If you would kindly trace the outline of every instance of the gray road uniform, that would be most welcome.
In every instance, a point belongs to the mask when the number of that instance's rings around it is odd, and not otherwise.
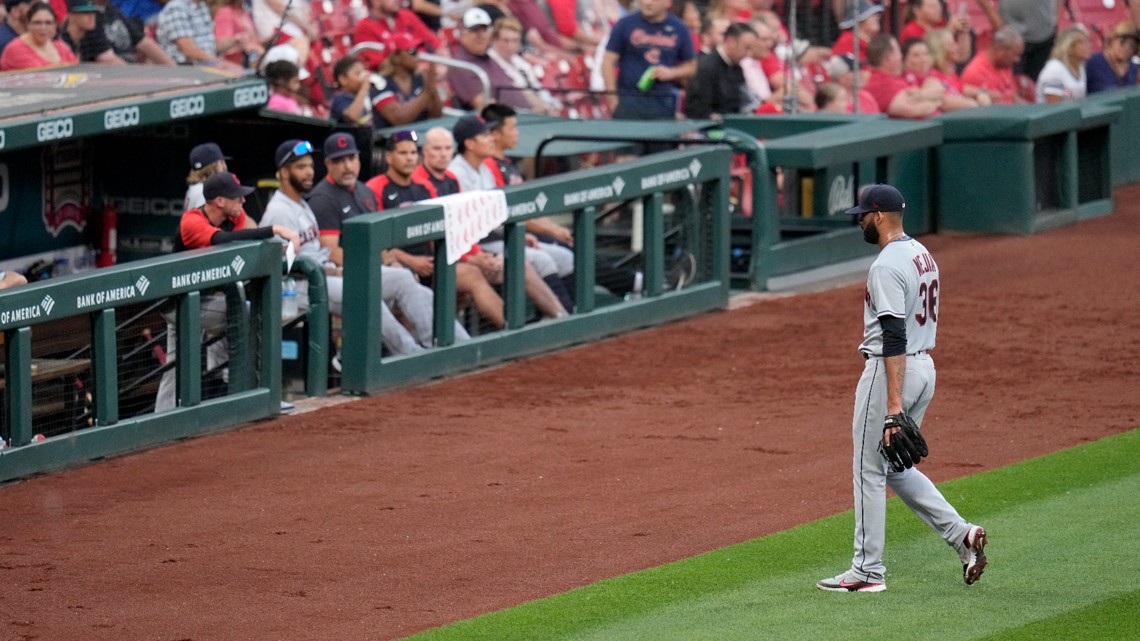
[[[381,306],[381,329],[383,343],[393,354],[406,354],[422,351],[422,344],[399,321],[390,310],[389,303],[398,301],[427,345],[431,345],[432,292],[421,286],[404,270],[385,267],[382,274],[384,300]],[[329,249],[320,245],[320,234],[315,215],[307,202],[294,202],[278,189],[270,200],[260,221],[259,226],[283,225],[297,232],[300,238],[300,255],[310,258],[322,265],[335,267],[329,259]],[[326,279],[330,313],[342,316],[343,288],[343,277],[328,275]],[[301,302],[307,299],[307,286],[301,285],[298,293],[305,295]]]
[[[878,319],[884,315],[905,319],[906,339],[906,368],[902,396],[902,410],[920,425],[934,393],[936,381],[935,364],[929,352],[935,347],[940,293],[940,275],[934,258],[921,243],[907,235],[885,245],[869,270],[865,295],[864,338],[859,350],[866,363],[857,387],[852,425],[854,453],[853,467],[855,523],[852,574],[862,581],[884,582],[885,567],[882,560],[885,539],[886,489],[887,484],[916,515],[962,555],[966,553],[964,538],[971,527],[946,500],[935,486],[917,467],[895,474],[879,451],[887,409],[887,375],[883,352],[882,328]]]

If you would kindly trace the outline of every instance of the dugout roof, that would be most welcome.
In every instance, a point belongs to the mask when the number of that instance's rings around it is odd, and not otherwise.
[[[234,77],[209,69],[189,66],[167,67],[143,65],[114,66],[94,64],[78,64],[61,67],[0,73],[0,151],[9,151],[69,139],[260,107],[268,101],[268,91],[264,80],[253,76]]]

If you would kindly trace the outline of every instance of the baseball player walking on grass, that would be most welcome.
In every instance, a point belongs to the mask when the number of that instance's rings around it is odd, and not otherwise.
[[[885,542],[887,484],[917,516],[959,553],[966,585],[979,581],[987,562],[984,550],[987,541],[985,529],[964,520],[923,473],[913,466],[928,454],[926,444],[918,428],[934,394],[936,373],[930,352],[935,346],[940,297],[940,274],[934,258],[921,243],[905,234],[903,227],[904,200],[900,192],[890,185],[880,184],[864,188],[857,205],[846,212],[857,217],[865,240],[881,249],[869,271],[865,293],[864,338],[859,350],[866,363],[857,387],[853,420],[854,544],[854,555],[850,570],[818,582],[819,589],[840,592],[884,592],[886,570],[882,558]]]

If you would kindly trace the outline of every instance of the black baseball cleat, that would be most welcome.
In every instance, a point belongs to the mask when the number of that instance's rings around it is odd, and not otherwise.
[[[820,590],[839,592],[880,592],[886,590],[885,582],[875,582],[862,580],[855,577],[851,571],[849,571],[834,577],[828,578],[818,581],[816,585]]]
[[[966,551],[960,556],[963,563],[963,577],[966,584],[971,585],[977,582],[981,577],[987,564],[987,558],[984,551],[987,540],[986,531],[981,526],[971,526],[964,540]]]

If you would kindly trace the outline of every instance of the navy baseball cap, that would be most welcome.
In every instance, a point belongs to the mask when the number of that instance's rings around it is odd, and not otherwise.
[[[357,146],[354,137],[350,134],[342,132],[337,132],[328,137],[324,142],[323,146],[324,154],[326,160],[331,160],[350,155],[358,154]]]
[[[487,125],[483,119],[478,116],[472,115],[468,115],[460,118],[454,126],[452,131],[459,153],[464,152],[464,145],[465,141],[485,133],[489,132]]]
[[[207,203],[218,197],[235,198],[248,196],[255,190],[251,187],[242,186],[235,174],[228,172],[220,172],[210,176],[205,182],[203,188],[203,195]]]
[[[225,156],[219,146],[214,142],[197,145],[191,151],[189,157],[191,168],[195,170],[201,169],[220,160],[228,160],[232,157]]]
[[[866,187],[861,191],[858,204],[854,207],[846,210],[845,214],[860,215],[871,212],[903,212],[905,208],[905,201],[902,195],[895,187],[885,184],[875,184]]]
[[[280,144],[275,152],[275,166],[279,168],[292,163],[305,156],[313,154],[314,150],[312,145],[309,141],[297,139],[290,139]]]

